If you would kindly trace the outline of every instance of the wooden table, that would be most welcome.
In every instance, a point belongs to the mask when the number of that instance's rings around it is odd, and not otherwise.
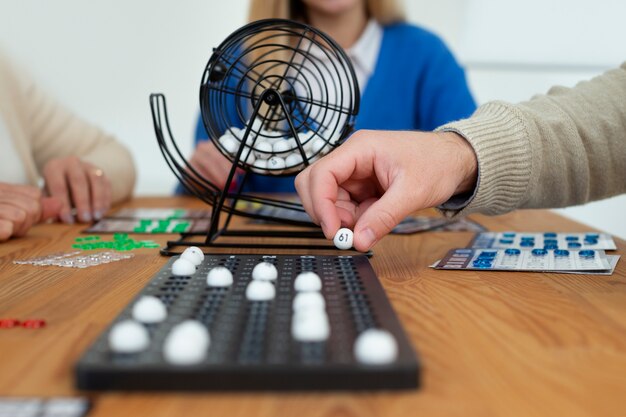
[[[51,224],[36,226],[27,237],[0,244],[0,318],[46,318],[48,325],[44,330],[0,329],[0,396],[60,396],[89,395],[95,404],[91,416],[309,416],[581,416],[626,416],[626,265],[623,259],[612,276],[565,275],[541,273],[520,273],[437,271],[427,267],[451,248],[464,246],[470,241],[471,233],[423,233],[410,236],[388,236],[377,245],[371,262],[423,362],[423,387],[418,391],[365,393],[124,393],[80,393],[73,388],[72,365],[118,313],[133,298],[166,260],[153,249],[136,250],[134,259],[82,270],[14,265],[13,260],[68,250],[83,227]],[[521,211],[499,217],[473,216],[475,220],[494,231],[588,231],[593,230],[547,211]],[[172,207],[203,208],[199,202],[183,198],[136,199],[125,207]],[[624,255],[625,241],[618,240],[618,253]],[[151,237],[161,243],[173,236],[161,235]]]

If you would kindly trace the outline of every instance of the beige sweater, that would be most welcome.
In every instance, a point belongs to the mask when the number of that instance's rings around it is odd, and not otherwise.
[[[135,181],[135,172],[133,160],[128,150],[111,136],[94,126],[86,122],[70,112],[43,92],[22,70],[18,68],[0,51],[0,113],[23,164],[30,183],[36,186],[45,164],[50,159],[73,155],[102,169],[111,182],[113,203],[120,201],[131,196]],[[0,149],[0,164],[2,160],[2,153]]]
[[[518,208],[546,208],[570,206],[604,198],[626,192],[626,62],[618,69],[612,70],[589,81],[582,82],[573,88],[554,87],[545,95],[537,96],[527,102],[515,105],[502,102],[492,102],[480,107],[471,118],[444,126],[439,129],[454,131],[467,139],[476,151],[479,168],[478,185],[474,196],[463,210],[443,210],[446,216],[451,217],[477,212],[495,215],[505,213]]]

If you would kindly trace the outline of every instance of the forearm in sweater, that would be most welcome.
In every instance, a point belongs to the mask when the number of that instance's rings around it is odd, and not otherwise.
[[[555,87],[546,94],[516,105],[500,102],[492,102],[480,107],[471,118],[443,126],[439,130],[457,132],[472,145],[478,161],[479,175],[475,192],[468,204],[462,210],[442,210],[446,216],[453,217],[478,212],[495,215],[521,208],[543,208],[576,205],[626,192],[626,63],[619,68],[571,88]]]
[[[34,159],[40,175],[46,163],[52,159],[73,155],[103,170],[111,184],[113,203],[129,198],[133,190],[135,182],[135,171],[133,159],[129,151],[112,136],[95,126],[75,115],[47,94],[26,76],[22,74],[16,74],[20,81],[22,97],[20,104],[24,125],[28,126]]]

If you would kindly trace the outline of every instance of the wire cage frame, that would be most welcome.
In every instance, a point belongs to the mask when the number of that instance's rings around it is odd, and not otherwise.
[[[168,242],[162,254],[174,254],[173,247],[194,245],[204,247],[291,249],[333,249],[329,244],[258,244],[248,242],[253,237],[288,238],[324,238],[321,230],[309,220],[301,204],[288,199],[270,198],[245,191],[251,176],[294,176],[315,161],[340,146],[353,130],[360,103],[360,94],[357,79],[350,60],[342,48],[329,36],[308,24],[282,19],[266,19],[247,24],[231,34],[214,50],[203,72],[200,88],[200,105],[202,121],[212,143],[232,164],[224,186],[219,186],[194,168],[184,156],[172,134],[164,94],[150,94],[150,104],[155,134],[159,148],[168,166],[187,192],[213,207],[210,224],[204,243],[191,239],[192,234],[183,234],[180,240]],[[296,230],[233,230],[229,227],[233,215],[293,226],[301,226]],[[242,208],[242,202],[269,209],[264,212]],[[221,237],[238,238],[236,243],[223,243]]]

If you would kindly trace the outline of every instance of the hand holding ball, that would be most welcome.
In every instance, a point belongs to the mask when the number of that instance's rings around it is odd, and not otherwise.
[[[347,228],[341,228],[336,233],[333,240],[334,244],[338,249],[345,250],[351,249],[353,245],[353,231]]]

